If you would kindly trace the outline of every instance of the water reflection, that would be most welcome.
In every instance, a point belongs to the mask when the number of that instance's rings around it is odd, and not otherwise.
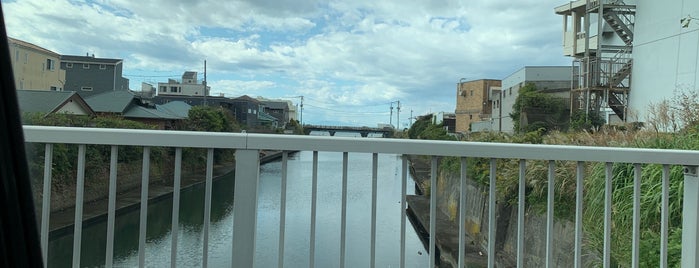
[[[312,152],[302,152],[291,155],[288,165],[288,182],[285,255],[285,264],[290,267],[308,267],[309,256]],[[315,264],[319,267],[339,267],[342,153],[320,153],[319,165],[316,255]],[[348,199],[347,244],[346,257],[347,267],[364,267],[369,265],[371,202],[371,154],[350,154],[349,178],[347,195]],[[400,159],[394,155],[380,155],[378,174],[377,267],[397,267],[399,262],[400,212]],[[255,267],[276,267],[278,250],[281,162],[274,162],[262,166],[260,176]],[[231,212],[232,208],[234,178],[230,175],[214,182],[212,197],[212,205],[209,252],[209,266],[214,267],[230,266],[233,217]],[[181,195],[180,222],[178,238],[178,267],[199,267],[202,262],[202,227],[204,200],[204,188],[200,185],[183,191]],[[170,198],[149,204],[146,257],[148,267],[164,267],[170,265],[172,201]],[[137,267],[139,212],[134,210],[118,216],[115,223],[115,267]],[[84,227],[81,260],[81,265],[87,267],[104,266],[106,222]],[[49,267],[70,267],[72,252],[72,234],[51,240],[49,251]],[[427,263],[427,255],[417,255],[418,251],[425,251],[408,222],[406,263],[411,267],[424,267]]]

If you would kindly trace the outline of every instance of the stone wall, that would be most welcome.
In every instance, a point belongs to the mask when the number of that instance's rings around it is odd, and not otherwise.
[[[465,226],[468,235],[481,247],[484,254],[488,254],[488,187],[480,185],[473,181],[467,179],[466,196],[466,202],[467,210]],[[498,267],[513,267],[516,261],[517,239],[517,204],[507,204],[498,201],[496,213],[497,222],[496,227],[496,258]],[[546,249],[546,215],[528,209],[525,215],[524,246],[524,267],[545,267]],[[553,267],[573,267],[574,257],[574,249],[575,227],[573,222],[567,220],[555,219],[553,237]],[[458,174],[440,174],[439,181],[439,198],[438,208],[456,222],[458,219],[458,205],[460,185],[460,178]],[[591,254],[584,253],[587,257],[583,262],[588,263],[591,258]]]

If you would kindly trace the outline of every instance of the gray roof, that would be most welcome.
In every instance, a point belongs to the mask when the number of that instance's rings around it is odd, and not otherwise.
[[[161,105],[156,105],[156,109],[162,112],[177,116],[179,117],[186,118],[188,117],[189,110],[190,110],[192,106],[182,101],[174,101]]]
[[[231,99],[234,101],[241,101],[255,103],[260,104],[260,101],[257,100],[246,95],[241,96],[236,98]]]
[[[116,64],[124,60],[120,59],[98,58],[97,58],[90,56],[84,56],[66,55],[62,55],[61,57],[61,61],[66,62],[78,62],[85,63],[106,64]]]
[[[179,116],[164,112],[156,109],[152,109],[136,105],[132,105],[123,115],[124,117],[133,118],[149,118],[154,119],[152,118],[161,119],[185,119]]]
[[[111,91],[91,96],[85,99],[85,100],[92,108],[95,112],[118,113],[122,114],[125,113],[130,104],[133,102],[135,95],[129,91],[119,90],[115,91]]]
[[[168,105],[165,109],[152,108],[144,107],[137,103],[135,94],[129,91],[111,91],[89,97],[86,100],[93,108],[96,112],[111,113],[117,113],[130,118],[170,119],[183,119],[187,118],[187,115],[181,116],[180,114],[185,107],[180,105],[174,104],[168,109]]]
[[[184,79],[194,79],[195,75],[196,77],[197,72],[190,71],[186,71],[186,73],[185,71],[182,77]]]
[[[80,105],[90,113],[94,113],[87,104],[76,92],[70,91],[56,91],[34,90],[16,90],[20,108],[22,112],[37,112],[49,114],[58,110],[70,100],[75,100],[80,103]]]
[[[258,120],[263,121],[271,122],[278,121],[279,121],[278,119],[264,112],[260,111],[258,114]]]
[[[289,103],[286,101],[276,101],[265,100],[261,101],[264,106],[271,109],[275,109],[288,110],[289,106]]]

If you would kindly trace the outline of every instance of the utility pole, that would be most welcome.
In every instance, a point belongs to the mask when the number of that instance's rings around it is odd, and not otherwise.
[[[392,128],[393,126],[392,122],[393,106],[393,102],[391,102],[390,105],[390,110],[389,123],[391,126]]]
[[[203,82],[204,90],[204,104],[206,107],[207,103],[207,97],[208,93],[207,88],[207,79],[206,64],[206,60],[204,60],[204,78]]]
[[[397,127],[400,131],[400,101],[397,101]]]

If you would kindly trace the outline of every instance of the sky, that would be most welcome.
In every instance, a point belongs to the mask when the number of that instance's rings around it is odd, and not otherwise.
[[[303,124],[374,126],[380,123],[391,123],[401,128],[409,127],[411,117],[434,112],[454,112],[456,104],[456,86],[459,80],[502,79],[525,66],[571,65],[571,59],[562,56],[562,19],[552,9],[568,2],[560,0],[419,0],[387,1],[367,0],[337,1],[303,0],[235,0],[231,1],[193,0],[1,0],[8,35],[43,47],[64,55],[94,54],[97,58],[124,58],[124,77],[130,79],[131,90],[140,90],[142,81],[155,85],[170,78],[179,79],[184,71],[197,71],[201,79],[206,59],[207,81],[213,95],[223,94],[227,97],[250,96],[289,100],[298,105],[303,95]]]

